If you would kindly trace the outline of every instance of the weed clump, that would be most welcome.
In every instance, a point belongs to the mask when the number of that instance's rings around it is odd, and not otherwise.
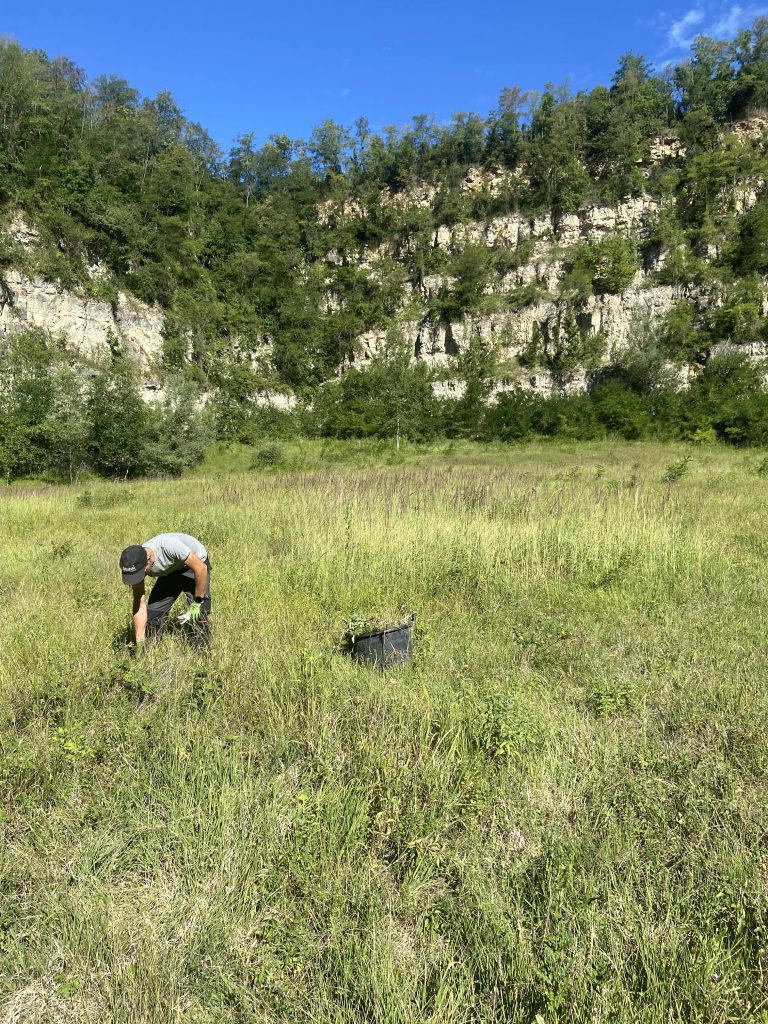
[[[136,490],[121,483],[116,485],[99,488],[95,490],[87,489],[77,496],[77,505],[82,508],[90,508],[102,510],[107,510],[120,507],[136,500]]]
[[[667,466],[662,481],[670,485],[680,480],[689,470],[692,459],[691,454],[686,454],[683,458]]]
[[[345,621],[341,639],[341,646],[345,649],[351,649],[356,639],[368,634],[403,628],[415,622],[415,614],[401,610],[393,613],[354,613]]]

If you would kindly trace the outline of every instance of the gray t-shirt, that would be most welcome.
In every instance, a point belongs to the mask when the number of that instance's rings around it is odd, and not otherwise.
[[[158,535],[144,542],[142,546],[151,549],[155,554],[155,561],[147,571],[147,575],[154,577],[163,576],[175,571],[186,568],[184,563],[192,552],[204,562],[207,557],[207,550],[197,539],[186,533],[172,532]]]

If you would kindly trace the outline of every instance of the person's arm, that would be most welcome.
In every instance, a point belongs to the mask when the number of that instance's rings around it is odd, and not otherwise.
[[[147,622],[147,604],[145,594],[145,585],[143,580],[138,584],[133,587],[133,607],[132,611],[136,644],[144,642]]]
[[[201,599],[205,597],[208,584],[208,570],[206,564],[196,555],[190,552],[184,564],[193,570],[195,575],[195,587],[194,589],[195,597]]]

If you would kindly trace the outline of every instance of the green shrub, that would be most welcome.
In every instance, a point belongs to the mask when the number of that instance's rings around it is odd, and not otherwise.
[[[663,482],[670,485],[680,480],[689,470],[692,459],[692,455],[686,455],[679,460],[667,466],[663,476]]]
[[[583,332],[577,324],[573,312],[569,310],[562,318],[554,331],[552,340],[545,348],[547,366],[558,376],[566,374],[578,367],[585,368],[593,368],[599,365],[605,351],[606,344],[604,336],[598,332],[593,333]]]
[[[278,468],[286,464],[286,452],[284,446],[276,442],[266,442],[255,448],[250,464],[252,469],[273,469]]]
[[[736,344],[744,344],[763,340],[767,335],[766,322],[762,313],[763,291],[761,280],[755,277],[751,277],[735,282],[722,290],[719,304],[714,304],[708,312],[707,319],[711,336],[715,340],[721,340]]]
[[[582,243],[574,248],[569,257],[566,276],[561,285],[562,294],[578,298],[585,297],[592,293],[599,294],[618,294],[626,290],[632,282],[640,267],[639,251],[636,241],[620,236],[610,236],[600,241]]]
[[[677,303],[664,317],[659,334],[659,342],[662,352],[670,359],[682,362],[691,362],[706,347],[709,337],[697,324],[697,315],[692,302],[683,300]]]
[[[595,390],[593,398],[597,420],[610,432],[619,434],[627,440],[635,440],[647,435],[649,431],[650,420],[641,398],[621,382],[616,380],[607,382]]]
[[[430,439],[438,433],[441,425],[441,410],[432,392],[428,369],[423,363],[411,364],[408,354],[396,350],[393,355],[384,354],[374,357],[364,370],[353,369],[344,374],[339,381],[331,382],[319,389],[315,397],[314,419],[321,437],[396,437],[416,441]]]
[[[486,438],[495,438],[507,442],[515,442],[523,440],[535,432],[533,424],[537,400],[520,389],[500,394],[495,405],[488,409],[485,417],[484,430]]]

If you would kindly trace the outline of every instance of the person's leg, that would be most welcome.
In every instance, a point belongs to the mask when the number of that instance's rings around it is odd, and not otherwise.
[[[211,642],[210,631],[211,593],[210,589],[211,573],[210,562],[207,558],[205,563],[208,570],[208,578],[203,602],[201,603],[202,611],[201,617],[192,629],[191,644],[197,649],[210,649]],[[194,601],[195,579],[193,570],[185,570],[183,574],[184,582],[184,591],[189,605]]]
[[[185,572],[178,571],[158,578],[154,585],[148,600],[146,634],[148,639],[159,639],[163,632],[167,618],[171,608],[178,597],[183,591],[186,585]]]

